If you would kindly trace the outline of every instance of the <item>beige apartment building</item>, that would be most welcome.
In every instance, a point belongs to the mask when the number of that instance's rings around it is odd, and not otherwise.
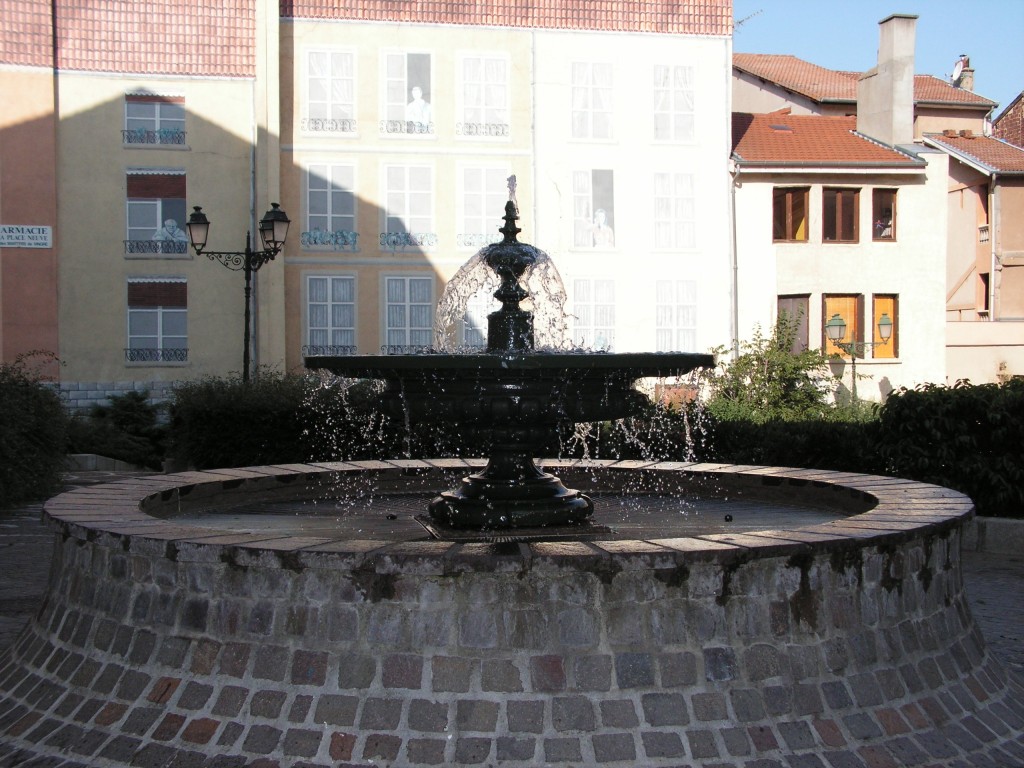
[[[371,3],[351,7],[322,0],[284,4],[247,0],[216,6],[187,0],[106,6],[0,0],[6,33],[0,48],[0,75],[5,93],[20,94],[0,125],[0,222],[11,234],[0,243],[3,359],[40,347],[60,354],[60,385],[74,404],[88,404],[130,387],[159,393],[177,381],[241,370],[244,302],[242,276],[190,249],[184,227],[194,205],[212,221],[207,250],[242,251],[269,204],[277,201],[293,221],[285,250],[255,275],[251,348],[254,364],[297,369],[307,345],[361,353],[431,344],[434,309],[446,282],[477,249],[494,239],[513,175],[524,239],[550,252],[566,283],[572,340],[598,348],[704,350],[732,338],[727,161],[732,8],[729,0],[624,3],[609,9],[580,1],[554,7],[486,3],[458,9]],[[476,343],[487,296],[473,300],[459,342]]]

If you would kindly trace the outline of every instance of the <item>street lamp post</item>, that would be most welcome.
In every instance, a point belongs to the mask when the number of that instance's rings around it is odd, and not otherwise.
[[[266,263],[273,260],[284,246],[290,221],[278,203],[273,203],[259,223],[259,233],[265,249],[253,250],[251,246],[251,233],[247,231],[245,251],[234,252],[205,251],[210,223],[200,206],[195,206],[186,225],[191,243],[197,255],[204,254],[209,258],[234,271],[244,271],[244,336],[243,359],[243,382],[248,384],[250,376],[250,345],[252,276]]]
[[[869,342],[852,340],[848,342],[842,341],[846,334],[847,324],[839,313],[835,313],[825,324],[826,335],[833,344],[851,355],[851,371],[852,375],[851,402],[856,405],[857,399],[857,386],[856,363],[857,356],[864,354],[866,348],[876,346],[883,346],[889,343],[893,329],[893,322],[887,313],[883,313],[877,325],[881,342]]]

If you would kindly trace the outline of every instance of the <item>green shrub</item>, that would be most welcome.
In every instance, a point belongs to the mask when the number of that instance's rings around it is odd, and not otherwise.
[[[55,358],[47,353],[33,353],[18,358],[14,363],[0,364],[0,508],[19,502],[42,498],[58,489],[64,462],[67,421],[66,412],[58,394],[44,382],[37,369],[30,367],[30,363],[51,364]]]
[[[300,378],[266,371],[247,384],[238,377],[211,377],[183,383],[174,388],[170,414],[172,440],[171,451],[176,460],[199,469],[245,466],[300,461],[302,456],[298,412],[304,393]]]
[[[69,426],[68,452],[73,453],[91,453],[123,461],[133,465],[157,470],[161,468],[165,450],[167,427],[159,421],[161,407],[150,402],[146,391],[131,391],[110,398],[110,405],[95,405],[87,416],[77,415],[72,417]]]
[[[727,351],[723,347],[713,350],[722,362],[707,379],[709,393],[708,408],[719,419],[764,422],[780,419],[799,420],[824,418],[832,408],[829,401],[835,389],[835,380],[828,366],[828,357],[819,349],[810,349],[794,352],[797,322],[782,312],[770,336],[765,336],[759,327],[755,327],[753,340],[740,342],[740,354],[732,361],[725,361]]]
[[[974,501],[980,514],[997,516],[1024,515],[1024,380],[1013,379],[1003,384],[974,385],[960,380],[952,387],[928,384],[912,390],[902,389],[891,394],[879,413],[879,448],[888,473],[921,481],[947,486],[968,494]]]
[[[300,375],[264,370],[250,382],[245,384],[239,377],[211,377],[181,384],[174,389],[171,407],[171,455],[181,464],[201,469],[283,463],[371,458],[401,455],[403,439],[401,428],[386,417],[375,412],[372,403],[375,388],[372,384],[310,374]]]

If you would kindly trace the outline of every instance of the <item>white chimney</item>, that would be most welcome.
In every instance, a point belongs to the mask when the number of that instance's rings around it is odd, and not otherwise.
[[[880,36],[877,66],[862,75],[858,83],[857,100],[857,131],[888,145],[911,144],[914,138],[914,64],[916,15],[893,14],[879,22]]]

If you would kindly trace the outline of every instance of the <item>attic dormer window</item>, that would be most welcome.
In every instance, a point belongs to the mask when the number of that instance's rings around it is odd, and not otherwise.
[[[781,124],[771,124],[770,126],[772,130],[780,132],[792,132],[792,128],[787,125]]]

